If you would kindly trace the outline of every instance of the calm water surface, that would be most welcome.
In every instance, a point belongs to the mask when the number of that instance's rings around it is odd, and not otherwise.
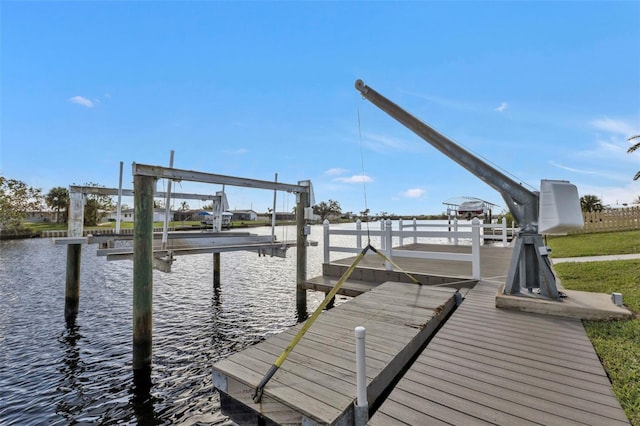
[[[0,425],[48,424],[232,424],[220,413],[218,396],[212,385],[212,366],[216,361],[296,324],[298,316],[295,304],[295,249],[290,249],[286,258],[258,257],[257,253],[243,252],[221,254],[221,289],[213,292],[212,254],[178,257],[170,274],[154,271],[153,306],[153,358],[150,394],[138,395],[133,385],[132,360],[132,299],[133,265],[131,261],[109,261],[96,255],[96,245],[83,246],[82,252],[80,311],[74,328],[67,328],[64,319],[64,305],[66,246],[54,246],[48,238],[0,242]],[[321,275],[322,249],[322,226],[313,226],[310,239],[320,242],[318,247],[310,247],[308,253],[308,277]],[[295,227],[281,227],[276,230],[277,239],[295,239]],[[308,291],[308,308],[310,313],[321,301],[325,294]],[[271,232],[269,227],[250,231],[263,234]],[[332,237],[332,246],[340,243],[339,237]],[[345,245],[356,245],[350,239]]]

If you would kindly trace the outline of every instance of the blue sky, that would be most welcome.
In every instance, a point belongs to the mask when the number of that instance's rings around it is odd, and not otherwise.
[[[277,172],[281,183],[312,179],[317,201],[337,200],[344,211],[361,212],[366,206],[372,211],[411,215],[441,213],[444,200],[459,196],[475,196],[505,207],[500,195],[364,99],[353,87],[358,78],[469,150],[538,190],[540,179],[566,179],[577,185],[580,195],[596,194],[608,205],[630,203],[640,195],[640,182],[631,179],[640,166],[640,153],[627,154],[629,136],[640,133],[640,2],[48,2],[1,2],[1,107],[0,174],[44,189],[91,182],[117,188],[119,161],[125,164],[125,187],[132,188],[131,162],[168,165],[170,151],[175,149],[175,167],[270,181]],[[227,187],[231,208],[265,211],[273,204],[271,192]],[[182,192],[214,193],[221,187],[182,183],[176,189]],[[294,196],[280,195],[277,210],[292,210]]]

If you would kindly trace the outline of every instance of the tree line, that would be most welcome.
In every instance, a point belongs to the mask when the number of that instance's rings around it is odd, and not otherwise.
[[[0,176],[0,231],[13,233],[17,234],[25,230],[24,225],[24,220],[30,212],[42,211],[45,206],[56,212],[56,222],[61,223],[66,223],[68,219],[68,209],[70,201],[68,188],[56,187],[50,189],[45,195],[40,188],[33,187],[20,180]],[[94,194],[88,194],[85,200],[84,211],[84,226],[95,226],[115,207],[111,197]],[[103,187],[95,183],[88,183],[83,186]]]
[[[10,179],[0,175],[0,231],[18,233],[24,230],[24,220],[29,212],[42,211],[45,205],[56,212],[56,222],[61,223],[66,223],[68,219],[68,209],[70,201],[68,189],[63,187],[53,187],[44,195],[41,189],[30,186],[20,180]],[[385,212],[380,212],[373,216],[368,208],[356,214],[349,212],[343,213],[339,202],[331,199],[312,206],[314,214],[318,216],[322,222],[326,219],[333,218],[337,220],[358,218],[364,221],[373,220],[377,218],[394,218],[399,216]],[[84,226],[96,226],[115,206],[111,197],[103,195],[89,194],[85,198],[84,215]],[[600,199],[595,195],[587,194],[580,198],[581,209],[586,212],[602,211],[605,207]],[[96,183],[91,182],[82,186],[99,187],[104,187]],[[188,205],[185,201],[181,207],[182,211],[188,209]],[[638,196],[633,204],[640,204],[640,196]],[[635,144],[636,149],[640,144]]]

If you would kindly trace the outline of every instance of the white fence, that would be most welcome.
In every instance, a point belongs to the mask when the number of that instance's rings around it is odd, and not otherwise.
[[[408,235],[402,231],[406,228],[412,229],[414,232],[421,228],[437,228],[448,227],[449,231],[457,232],[461,229],[467,229],[472,227],[472,224],[459,224],[457,219],[453,219],[452,223],[446,225],[442,224],[432,224],[418,223],[414,217],[412,223],[404,224],[401,218],[399,221],[399,230],[400,246],[404,245],[404,239],[412,237],[415,245],[418,241],[418,236],[414,234]],[[493,240],[502,241],[503,248],[508,245],[508,233],[510,230],[515,236],[515,229],[510,228],[508,232],[506,220],[504,217],[500,223],[492,224],[478,224],[483,231],[481,237],[483,240]],[[454,234],[451,238],[454,245],[458,245],[458,239]],[[490,230],[490,234],[483,230]],[[381,228],[383,227],[381,221]]]
[[[480,230],[482,225],[476,217],[470,226],[470,230],[466,231],[455,230],[451,231],[420,231],[417,227],[431,227],[436,226],[441,228],[448,225],[427,225],[414,223],[406,226],[400,223],[397,231],[392,230],[392,224],[391,220],[384,221],[379,231],[361,230],[361,221],[356,222],[356,230],[331,229],[328,220],[324,221],[323,235],[324,239],[324,264],[330,263],[330,252],[357,253],[362,252],[362,237],[375,236],[380,237],[382,247],[378,250],[384,253],[387,258],[393,260],[394,256],[424,259],[462,261],[460,262],[472,262],[472,279],[480,279]],[[416,243],[418,238],[449,238],[456,243],[461,239],[471,239],[471,253],[441,252],[436,252],[409,250],[404,250],[400,248],[393,248],[393,238],[399,238],[401,247],[405,238],[413,238]],[[331,246],[330,241],[330,235],[351,235],[356,237],[356,247],[349,247]],[[385,262],[385,269],[392,270],[392,266],[389,262]],[[413,227],[411,231],[403,230],[407,227]],[[503,235],[506,235],[506,224]]]

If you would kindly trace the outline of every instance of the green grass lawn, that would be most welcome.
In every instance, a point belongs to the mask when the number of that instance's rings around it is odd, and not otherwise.
[[[554,258],[590,256],[620,254],[640,253],[640,230],[634,230],[632,231],[627,231],[587,234],[579,234],[564,236],[559,236],[547,237],[547,245],[552,248],[551,257]]]
[[[640,260],[629,260],[625,261],[590,262],[580,263],[562,263],[553,266],[559,276],[563,286],[567,289],[605,293],[619,292],[623,294],[624,304],[637,315],[635,319],[623,321],[583,321],[585,329],[612,383],[612,387],[632,425],[640,426]],[[612,242],[623,240],[621,235],[599,234],[601,240]],[[584,251],[594,255],[594,250],[585,243]],[[575,239],[571,236],[566,238],[574,239],[567,246],[575,247]],[[559,237],[556,242],[562,247],[564,243]],[[620,254],[613,250],[606,254]],[[617,244],[621,249],[628,244]],[[633,233],[620,233],[619,234],[633,235]],[[618,243],[612,243],[609,248],[614,246]]]

